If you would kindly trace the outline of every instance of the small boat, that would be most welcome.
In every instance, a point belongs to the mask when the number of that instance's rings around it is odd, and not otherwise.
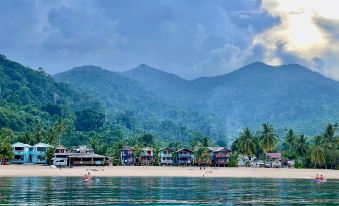
[[[327,182],[326,181],[326,179],[321,180],[319,179],[313,179],[314,182],[320,184]]]

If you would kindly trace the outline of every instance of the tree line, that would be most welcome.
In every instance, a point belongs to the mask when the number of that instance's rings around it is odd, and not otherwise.
[[[265,123],[263,123],[261,131],[253,133],[249,128],[244,128],[238,138],[233,142],[232,147],[233,155],[241,154],[250,157],[255,157],[259,159],[265,160],[267,154],[265,153],[281,151],[284,159],[295,160],[295,166],[301,168],[324,168],[333,169],[338,167],[339,159],[339,145],[338,124],[328,124],[325,128],[322,133],[313,137],[307,137],[303,134],[298,134],[292,129],[286,129],[285,134],[280,143],[279,138],[272,125]]]

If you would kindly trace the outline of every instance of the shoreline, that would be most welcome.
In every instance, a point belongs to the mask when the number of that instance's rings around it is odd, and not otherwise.
[[[3,177],[80,177],[89,171],[93,177],[207,177],[218,178],[216,177],[253,178],[264,178],[287,179],[312,179],[317,174],[321,174],[327,179],[339,179],[339,170],[317,169],[304,169],[282,168],[261,168],[239,167],[234,168],[224,167],[206,167],[206,170],[202,170],[198,167],[182,167],[160,166],[122,166],[90,167],[84,167],[62,168],[61,170],[58,168],[50,168],[46,166],[36,165],[2,165],[0,168],[0,178]]]

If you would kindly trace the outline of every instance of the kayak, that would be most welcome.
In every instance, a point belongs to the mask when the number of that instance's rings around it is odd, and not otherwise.
[[[313,181],[316,183],[325,183],[326,182],[325,178],[324,180],[318,180],[314,179]]]

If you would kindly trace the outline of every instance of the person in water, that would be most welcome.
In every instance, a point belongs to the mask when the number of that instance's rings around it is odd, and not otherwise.
[[[319,179],[320,181],[324,181],[325,179],[322,174]]]
[[[89,174],[85,174],[83,178],[83,181],[88,181],[92,180],[92,178],[90,174],[90,172],[87,173]]]
[[[319,180],[319,176],[320,175],[316,174],[315,180]]]

